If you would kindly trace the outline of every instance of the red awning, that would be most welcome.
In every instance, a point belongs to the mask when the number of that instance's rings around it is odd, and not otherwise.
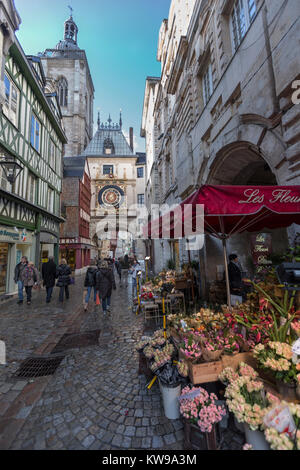
[[[182,237],[197,233],[196,224],[197,218],[196,205],[204,205],[204,232],[220,237],[229,237],[234,234],[246,231],[256,232],[265,228],[272,229],[289,226],[294,223],[300,224],[300,186],[202,186],[202,187],[180,204],[180,208],[155,220],[144,228],[144,235],[154,238],[162,238],[164,229],[167,224],[171,229],[170,236],[164,238],[174,238],[174,233],[178,234],[178,230],[182,228]],[[184,212],[185,207],[190,207],[186,216]],[[188,227],[185,221],[187,217],[190,223]]]

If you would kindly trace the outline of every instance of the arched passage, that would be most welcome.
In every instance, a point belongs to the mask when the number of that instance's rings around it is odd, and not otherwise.
[[[268,161],[261,151],[254,145],[246,141],[230,143],[221,149],[215,157],[207,177],[206,184],[217,185],[247,185],[251,186],[264,185],[277,185],[278,183],[276,176],[272,170]],[[216,280],[217,272],[217,266],[224,266],[222,245],[220,241],[210,236],[206,236],[205,249],[203,253],[205,266],[206,278],[210,281]],[[246,272],[250,275],[253,273],[253,269],[251,245],[251,234],[247,232],[232,236],[228,242],[228,254],[233,253],[237,253]],[[281,229],[271,231],[266,229],[264,233],[272,233],[272,247],[274,252],[283,252],[288,245],[287,229]]]

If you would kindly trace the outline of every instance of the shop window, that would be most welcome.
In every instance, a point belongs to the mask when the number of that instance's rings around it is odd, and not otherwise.
[[[8,248],[10,246],[6,243],[0,243],[0,295],[6,293],[6,283],[7,275],[8,255]]]
[[[3,107],[3,112],[12,123],[17,127],[18,123],[18,108],[19,98],[20,94],[18,88],[14,84],[7,74],[4,74],[5,101]]]
[[[48,207],[47,207],[49,212],[54,213],[54,190],[48,188]]]
[[[31,140],[30,140],[32,147],[34,147],[37,152],[41,151],[40,150],[40,124],[34,114],[32,114],[31,125]]]

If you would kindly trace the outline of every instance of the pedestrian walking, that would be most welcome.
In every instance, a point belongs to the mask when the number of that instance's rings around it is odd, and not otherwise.
[[[141,272],[141,267],[136,258],[134,258],[132,266],[130,270],[128,271],[131,273],[132,277],[132,294],[135,298],[137,295],[137,280],[138,276],[137,275],[140,270]]]
[[[102,304],[103,314],[106,315],[107,311],[110,311],[111,297],[112,293],[112,289],[116,290],[115,278],[114,277],[113,270],[108,267],[108,263],[104,260],[100,265],[100,267],[96,273],[96,288],[99,293],[99,296],[102,300]]]
[[[96,275],[97,269],[96,262],[95,260],[91,260],[90,265],[86,273],[85,281],[84,283],[84,287],[87,288],[86,294],[84,300],[84,310],[87,311],[88,307],[88,305],[93,288],[94,290],[94,301],[96,304],[96,297],[97,293],[96,284]]]
[[[32,293],[32,289],[34,286],[38,286],[39,276],[38,270],[35,267],[33,262],[29,262],[24,268],[21,272],[20,277],[20,279],[24,285],[27,297],[27,305],[31,305]]]
[[[63,302],[64,298],[64,292],[66,296],[67,301],[69,298],[69,286],[71,283],[71,269],[68,265],[66,260],[62,259],[60,266],[57,269],[56,276],[58,279],[57,283],[57,287],[60,287],[59,300],[61,302]]]
[[[15,268],[14,280],[15,282],[18,286],[18,295],[19,299],[18,303],[19,305],[23,304],[23,293],[24,285],[21,279],[21,274],[24,269],[28,264],[28,260],[26,256],[22,257],[21,262],[17,264],[17,266]]]
[[[49,257],[49,261],[47,263],[43,263],[42,268],[42,274],[43,284],[46,289],[46,303],[50,303],[51,301],[52,296],[54,287],[55,286],[56,274],[57,267],[54,261],[54,257]]]
[[[120,283],[120,288],[122,285],[122,274],[121,270],[120,257],[119,259],[115,261],[115,266],[119,277]]]
[[[126,284],[125,285],[126,289],[128,286],[128,280],[129,262],[128,257],[126,254],[124,258],[120,260],[121,269],[121,273],[122,285]]]

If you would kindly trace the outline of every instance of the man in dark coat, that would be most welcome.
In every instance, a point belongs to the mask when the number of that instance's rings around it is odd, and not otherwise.
[[[87,290],[87,292],[84,301],[84,310],[87,311],[90,297],[93,288],[94,290],[94,301],[96,304],[96,292],[97,294],[96,285],[96,275],[97,269],[96,262],[95,260],[91,260],[90,265],[86,273],[85,282],[84,281],[84,286]]]
[[[46,303],[50,303],[53,291],[54,285],[55,287],[56,271],[57,267],[54,261],[54,257],[49,257],[49,261],[48,262],[43,264],[42,267],[42,273],[43,283],[46,288],[46,292],[47,294],[46,299]]]
[[[120,257],[119,259],[115,261],[115,265],[120,281],[120,287],[122,287],[122,282],[121,284],[122,277],[121,270]]]
[[[61,264],[57,269],[56,273],[56,277],[58,278],[57,286],[60,287],[59,301],[63,303],[64,297],[64,293],[65,291],[67,301],[69,298],[69,287],[68,287],[71,283],[71,268],[67,265],[67,261],[64,259],[62,259]]]
[[[108,263],[104,260],[100,265],[100,267],[96,274],[96,288],[99,293],[99,296],[102,300],[102,306],[104,315],[106,315],[107,311],[110,311],[110,304],[112,292],[112,289],[116,290],[115,278],[112,269],[108,267]]]
[[[229,257],[228,271],[229,277],[231,295],[239,296],[245,298],[245,287],[244,283],[242,267],[240,263],[236,254],[231,254]]]

